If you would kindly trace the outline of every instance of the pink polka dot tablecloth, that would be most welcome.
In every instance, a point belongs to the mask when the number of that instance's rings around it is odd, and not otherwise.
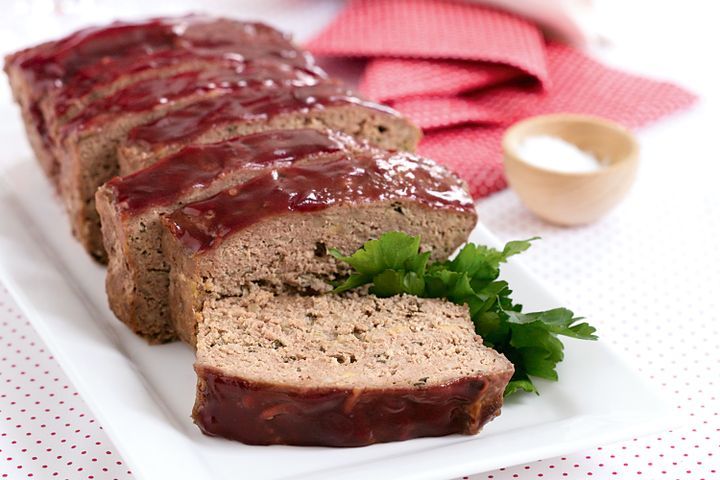
[[[97,422],[60,367],[5,288],[0,283],[0,479],[132,479],[132,475]]]

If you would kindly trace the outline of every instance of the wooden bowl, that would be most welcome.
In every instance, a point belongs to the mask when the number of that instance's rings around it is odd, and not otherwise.
[[[615,206],[625,195],[634,181],[638,164],[638,145],[632,133],[615,123],[598,117],[570,114],[554,114],[534,117],[517,123],[507,130],[502,140],[506,176],[510,185],[528,208],[540,217],[552,223],[569,226],[587,224],[597,220]],[[518,154],[519,145],[525,138],[540,135],[547,135],[560,138],[595,156],[602,161],[600,169],[592,172],[570,173],[545,169],[526,162]]]

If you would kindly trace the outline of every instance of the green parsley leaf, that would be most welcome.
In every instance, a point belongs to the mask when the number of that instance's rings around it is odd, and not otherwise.
[[[516,392],[521,390],[526,392],[531,393],[539,394],[534,384],[527,377],[523,378],[516,379],[513,377],[508,384],[505,389],[504,394],[506,397]]]
[[[352,273],[346,280],[342,282],[334,288],[333,293],[341,293],[361,286],[371,282],[372,281],[372,277],[362,274],[356,273]]]
[[[398,270],[407,268],[411,270],[424,268],[422,261],[417,258],[419,254],[420,237],[414,237],[398,232],[388,232],[379,239],[366,242],[361,248],[350,256],[344,256],[336,249],[330,249],[329,253],[336,258],[347,263],[355,269],[357,273],[368,275],[372,277],[388,269]]]

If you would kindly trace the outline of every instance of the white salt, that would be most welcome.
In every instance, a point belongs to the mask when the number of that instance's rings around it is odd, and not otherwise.
[[[582,150],[575,145],[557,137],[545,135],[526,137],[519,146],[518,154],[524,161],[540,168],[561,172],[574,173],[592,172],[601,168],[601,162],[592,154]]]

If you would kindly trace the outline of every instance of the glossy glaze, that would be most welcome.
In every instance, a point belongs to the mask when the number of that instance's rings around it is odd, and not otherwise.
[[[265,25],[256,23],[234,23],[235,27],[243,27],[233,31],[237,35],[193,35],[195,28],[204,24],[218,24],[218,19],[202,16],[187,16],[178,18],[162,18],[136,23],[116,22],[108,26],[84,29],[58,41],[47,43],[38,48],[25,50],[13,56],[12,62],[24,70],[37,95],[51,88],[60,89],[57,104],[58,113],[63,113],[72,99],[77,98],[89,92],[94,85],[109,83],[122,75],[165,66],[200,57],[246,60],[263,57],[276,59],[300,67],[310,67],[314,63],[311,57],[295,49],[285,35]]]
[[[244,89],[231,94],[202,101],[173,112],[157,120],[135,128],[129,134],[129,140],[142,142],[149,146],[157,148],[197,136],[212,128],[228,123],[267,118],[280,113],[289,112],[307,113],[308,110],[341,105],[356,105],[394,115],[398,115],[392,109],[373,103],[361,100],[346,88],[341,85],[329,82],[323,82],[318,84],[277,91]]]
[[[335,205],[356,204],[397,200],[416,202],[432,208],[472,211],[474,206],[461,181],[433,162],[405,153],[367,153],[354,156],[349,155],[323,162],[272,170],[236,187],[230,188],[206,200],[189,204],[164,218],[168,229],[189,249],[196,252],[205,251],[221,243],[229,235],[270,217],[292,212],[301,213],[315,212]]]
[[[272,131],[239,137],[214,144],[190,146],[169,157],[167,157],[147,168],[125,177],[116,177],[107,184],[112,189],[119,208],[127,215],[133,215],[153,206],[166,205],[181,197],[191,189],[204,189],[211,183],[232,170],[243,169],[258,169],[289,165],[307,156],[331,153],[343,150],[345,145],[338,136],[310,129]]]
[[[258,48],[251,50],[246,42],[241,45],[224,45],[217,48],[168,50],[147,55],[116,60],[109,65],[103,62],[93,64],[74,75],[72,81],[59,90],[54,99],[54,105],[55,113],[59,116],[64,115],[77,99],[89,93],[98,85],[109,85],[122,76],[129,76],[153,69],[161,69],[184,63],[199,62],[222,64],[243,63],[237,60],[249,61],[262,57],[262,52]],[[320,74],[321,70],[313,65],[311,59],[298,52],[297,59],[302,61],[283,63],[305,69]],[[274,52],[278,59],[284,56],[279,52]]]
[[[277,386],[247,381],[241,378],[227,376],[211,368],[195,367],[200,378],[198,395],[193,414],[195,421],[204,433],[258,445],[280,444],[349,447],[421,437],[449,435],[453,433],[474,434],[486,423],[499,413],[502,402],[502,392],[511,372],[507,375],[487,377],[476,376],[460,379],[447,384],[422,388],[362,389],[302,388]]]
[[[90,127],[107,113],[123,114],[130,112],[144,112],[179,99],[210,92],[228,92],[241,89],[249,94],[264,95],[275,86],[290,88],[297,85],[312,84],[321,80],[313,73],[276,62],[247,62],[218,69],[184,72],[167,78],[154,78],[140,81],[107,97],[97,100],[86,107],[62,128],[63,135]]]

